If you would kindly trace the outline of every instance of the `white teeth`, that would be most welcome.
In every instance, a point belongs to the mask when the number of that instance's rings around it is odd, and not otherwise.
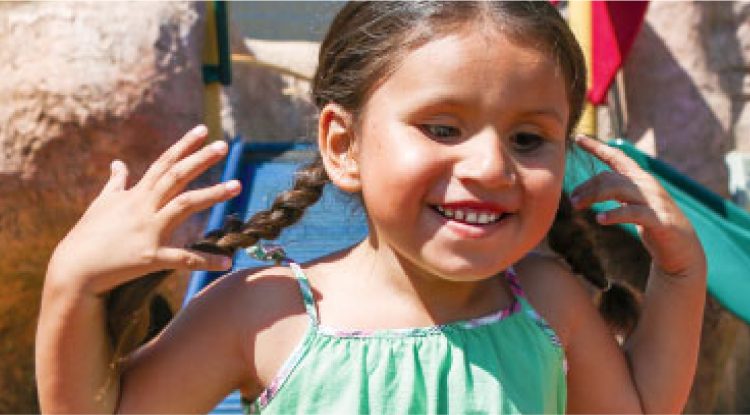
[[[453,209],[440,206],[435,206],[438,211],[445,217],[471,224],[486,224],[493,223],[499,220],[503,216],[500,214],[474,211],[470,209]]]

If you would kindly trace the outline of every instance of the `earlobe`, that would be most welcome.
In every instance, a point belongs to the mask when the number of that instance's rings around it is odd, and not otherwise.
[[[355,193],[361,190],[360,182],[357,144],[351,114],[338,104],[328,103],[321,111],[319,119],[318,138],[319,150],[326,170],[331,181],[342,190],[351,193]]]

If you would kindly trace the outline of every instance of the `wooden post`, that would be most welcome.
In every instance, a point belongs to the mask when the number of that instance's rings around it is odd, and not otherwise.
[[[579,43],[583,51],[586,62],[587,72],[587,90],[590,89],[592,81],[592,29],[591,6],[590,0],[573,0],[568,2],[568,6],[569,24]],[[583,113],[577,129],[577,132],[593,136],[597,136],[597,120],[596,107],[586,101]]]

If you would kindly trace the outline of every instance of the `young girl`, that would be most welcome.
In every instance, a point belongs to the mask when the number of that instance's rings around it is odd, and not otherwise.
[[[575,143],[569,138],[581,112],[586,83],[582,53],[558,12],[546,2],[375,2],[347,4],[335,19],[322,45],[312,93],[320,109],[318,137],[320,159],[299,173],[293,189],[241,227],[234,223],[188,250],[169,246],[171,232],[191,214],[239,194],[236,181],[182,193],[184,185],[227,153],[223,142],[201,147],[207,130],[198,126],[160,157],[134,186],[128,188],[125,164],[114,161],[109,183],[53,254],[45,283],[37,346],[38,383],[44,412],[207,412],[232,389],[239,389],[255,410],[286,413],[679,412],[686,402],[696,365],[705,290],[706,266],[702,249],[689,223],[659,184],[622,153],[585,137],[574,142],[613,168],[578,187],[570,199],[561,193],[566,151]],[[239,271],[223,277],[194,299],[158,337],[127,356],[112,382],[113,347],[108,337],[106,305],[114,288],[164,269],[229,269],[231,252],[275,237],[316,201],[327,181],[361,198],[368,218],[370,235],[358,245],[308,264]],[[639,322],[621,347],[593,305],[586,288],[568,266],[542,252],[545,236],[570,223],[570,205],[580,210],[602,200],[618,200],[622,206],[597,217],[599,224],[635,223],[654,261]],[[584,238],[549,244],[579,268],[568,247],[588,243]]]

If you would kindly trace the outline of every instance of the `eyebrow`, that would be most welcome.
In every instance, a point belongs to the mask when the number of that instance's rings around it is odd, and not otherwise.
[[[547,108],[543,108],[527,111],[522,111],[519,113],[523,116],[531,116],[529,117],[542,116],[551,117],[555,119],[561,123],[561,124],[565,124],[566,120],[564,120],[560,112],[554,108],[551,107]]]
[[[450,107],[463,107],[472,102],[471,98],[462,96],[459,94],[446,93],[448,94],[438,93],[434,95],[418,96],[414,97],[412,102],[420,106],[429,107],[443,106]],[[523,117],[537,117],[542,116],[552,118],[564,125],[567,121],[563,117],[559,110],[554,107],[540,107],[532,109],[522,109],[517,112],[517,115]]]

